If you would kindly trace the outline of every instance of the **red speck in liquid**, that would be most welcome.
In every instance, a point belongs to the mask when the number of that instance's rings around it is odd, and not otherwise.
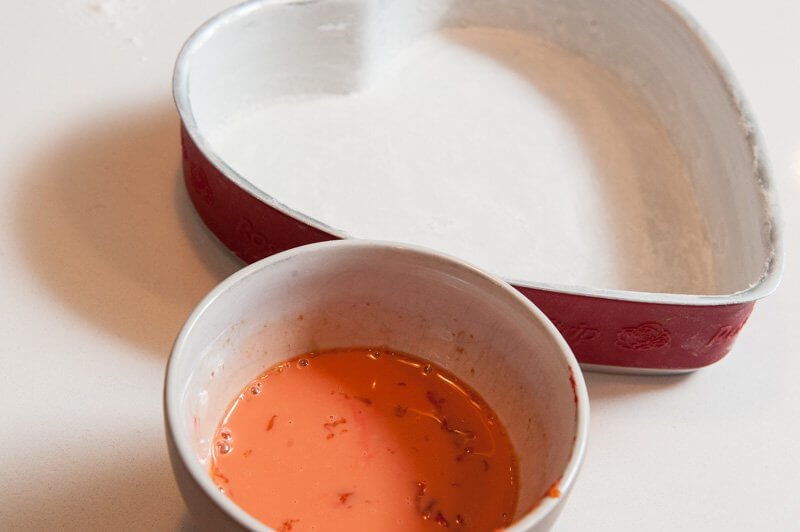
[[[290,519],[283,522],[280,529],[280,532],[287,532],[292,530],[293,526],[294,523],[298,523],[300,519]]]

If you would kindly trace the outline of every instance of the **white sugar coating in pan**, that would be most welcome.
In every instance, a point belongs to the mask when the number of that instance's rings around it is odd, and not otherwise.
[[[355,237],[403,241],[428,246],[457,256],[508,279],[614,289],[703,294],[716,293],[711,246],[689,174],[663,126],[640,98],[603,68],[534,36],[502,29],[464,28],[442,30],[422,37],[386,63],[361,90],[347,94],[306,94],[274,97],[231,118],[208,134],[213,150],[238,173],[283,204]]]

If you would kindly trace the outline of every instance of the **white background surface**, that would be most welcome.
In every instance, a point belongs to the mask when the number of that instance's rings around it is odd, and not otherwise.
[[[0,361],[0,530],[162,530],[191,529],[169,468],[163,434],[161,392],[164,365],[174,336],[197,300],[239,265],[200,227],[179,181],[178,120],[170,96],[171,67],[181,43],[196,26],[233,0],[41,0],[3,4],[0,36]],[[593,406],[589,449],[581,475],[557,527],[557,531],[798,530],[800,514],[800,316],[795,307],[800,291],[796,270],[800,191],[800,1],[728,2],[724,0],[682,0],[728,59],[761,128],[782,204],[786,250],[786,274],[778,292],[759,304],[732,351],[721,363],[688,376],[653,378],[591,374],[586,376]]]

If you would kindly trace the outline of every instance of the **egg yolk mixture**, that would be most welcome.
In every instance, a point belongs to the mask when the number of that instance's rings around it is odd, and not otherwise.
[[[215,433],[210,474],[217,486],[245,511],[278,531],[396,530],[419,531],[447,528],[488,531],[511,524],[518,496],[518,468],[511,442],[497,417],[477,393],[443,369],[421,359],[383,349],[364,348],[308,353],[277,365],[249,383],[232,402]]]

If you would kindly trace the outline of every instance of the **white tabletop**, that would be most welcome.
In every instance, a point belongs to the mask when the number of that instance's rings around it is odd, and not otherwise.
[[[161,391],[164,366],[174,336],[193,306],[213,286],[239,266],[206,232],[194,214],[179,179],[178,121],[170,96],[171,68],[180,44],[194,28],[233,0],[45,0],[4,5],[0,26],[0,183],[0,346],[0,530],[172,530],[191,527],[170,471],[163,434]],[[800,1],[729,2],[725,0],[682,0],[727,57],[761,128],[782,203],[786,237],[786,276],[778,291],[758,305],[730,355],[718,364],[685,377],[641,377],[587,374],[592,410],[589,450],[581,474],[558,524],[557,531],[796,530],[800,521],[800,328],[795,304],[800,297],[796,268],[800,186]]]

